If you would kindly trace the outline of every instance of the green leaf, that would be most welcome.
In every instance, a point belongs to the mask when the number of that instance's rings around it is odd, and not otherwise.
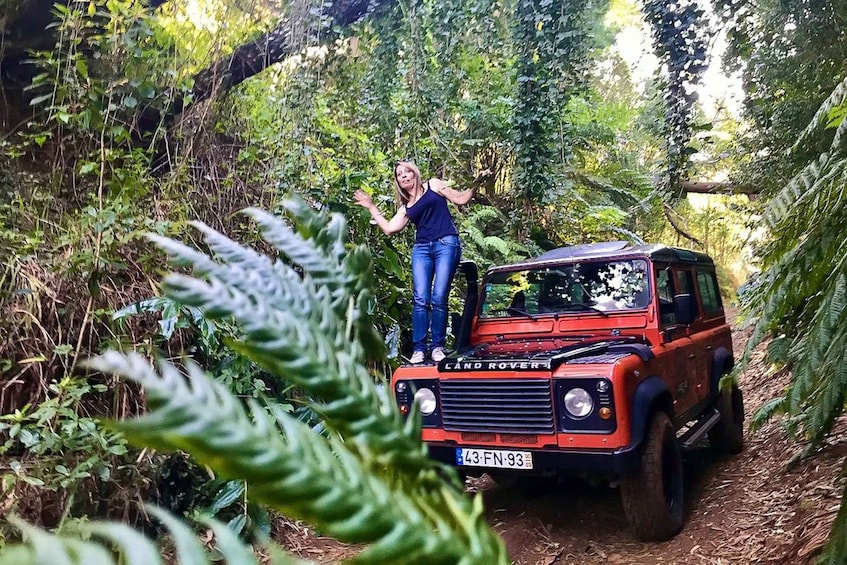
[[[53,92],[35,97],[31,99],[29,105],[31,106],[35,106],[52,99],[53,97]]]
[[[233,533],[237,535],[241,534],[247,522],[247,515],[243,513],[237,515],[227,523],[227,529]]]
[[[86,79],[90,78],[89,77],[88,68],[87,64],[85,60],[81,58],[77,58],[75,61],[75,66],[79,75]]]
[[[153,84],[146,82],[140,86],[138,91],[140,96],[150,99],[155,97],[155,90]]]
[[[127,448],[123,445],[117,444],[119,445],[113,445],[109,447],[107,451],[111,454],[116,455],[123,455],[127,453]]]
[[[62,344],[54,346],[53,351],[56,355],[63,356],[70,354],[74,351],[74,346],[67,344]]]
[[[245,489],[245,485],[244,481],[227,481],[222,488],[218,490],[209,509],[209,513],[213,516],[217,515],[220,511],[229,506],[234,502],[238,500],[243,496]]]
[[[131,304],[117,311],[112,315],[112,319],[116,320],[146,312],[157,312],[163,309],[170,300],[162,297],[153,298],[142,300]]]

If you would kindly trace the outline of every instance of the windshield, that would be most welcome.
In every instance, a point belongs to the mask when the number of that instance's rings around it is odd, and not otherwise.
[[[494,273],[486,280],[480,312],[481,318],[514,317],[533,317],[537,315],[594,311],[601,312],[643,309],[649,304],[647,264],[644,260],[612,261],[575,263],[551,267],[547,266],[525,270]]]

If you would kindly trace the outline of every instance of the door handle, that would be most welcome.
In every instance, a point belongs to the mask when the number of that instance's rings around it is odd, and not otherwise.
[[[689,360],[690,359],[695,358],[696,355],[692,353],[688,355]]]
[[[704,348],[707,350],[711,350],[713,347],[712,345],[708,345]]]

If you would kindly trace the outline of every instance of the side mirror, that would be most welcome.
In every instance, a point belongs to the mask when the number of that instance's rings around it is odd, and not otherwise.
[[[682,325],[689,325],[697,318],[697,304],[694,296],[690,294],[680,294],[674,296],[673,300],[676,323]]]

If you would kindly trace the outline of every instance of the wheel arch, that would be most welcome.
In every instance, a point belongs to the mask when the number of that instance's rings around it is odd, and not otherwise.
[[[647,378],[637,385],[633,399],[633,408],[631,422],[631,429],[630,446],[637,446],[642,444],[652,414],[658,411],[664,411],[672,421],[674,416],[672,396],[664,381],[659,377],[654,375]]]
[[[733,369],[734,365],[734,358],[732,352],[724,347],[718,347],[713,355],[710,379],[710,393],[712,397],[716,397],[719,392],[719,384],[722,376]]]

